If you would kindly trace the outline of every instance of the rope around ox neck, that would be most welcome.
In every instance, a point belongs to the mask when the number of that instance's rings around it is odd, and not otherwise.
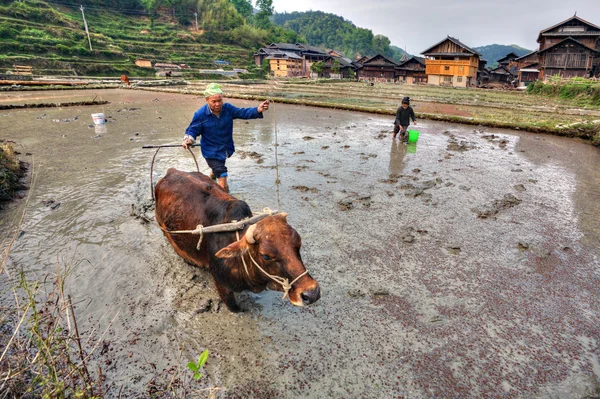
[[[288,278],[283,278],[278,276],[272,275],[265,271],[255,260],[252,256],[250,252],[248,252],[249,258],[253,263],[261,272],[274,281],[282,286],[283,292],[282,300],[286,298],[294,283],[295,283],[302,277],[308,273],[308,270],[307,270],[294,279],[290,284]],[[242,253],[241,257],[246,273],[250,277],[245,259]],[[239,242],[239,232],[236,231],[237,238]]]

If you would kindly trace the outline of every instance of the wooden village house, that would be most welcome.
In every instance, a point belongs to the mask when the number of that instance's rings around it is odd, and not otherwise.
[[[516,60],[519,56],[513,52],[511,52],[505,56],[497,61],[499,65],[495,68],[490,71],[490,81],[495,82],[505,83],[509,83],[516,82],[518,75],[518,64]]]
[[[283,52],[296,54],[301,60],[301,72],[298,76],[311,77],[312,75],[311,67],[313,63],[320,61],[324,61],[330,56],[325,52],[315,47],[314,47],[299,43],[294,44],[286,43],[273,43],[267,47],[259,49],[254,55],[255,64],[258,66],[262,65],[263,60],[269,57],[273,57],[274,54]],[[276,70],[271,69],[271,73],[275,75]],[[269,65],[273,65],[271,61]]]
[[[538,50],[539,62],[539,80],[546,80],[550,77],[556,75],[566,78],[579,77],[598,77],[600,73],[600,27],[575,16],[568,19],[540,32],[537,40],[540,45]]]
[[[538,62],[538,51],[534,51],[527,54],[516,59],[518,70],[518,83],[520,87],[526,86],[530,83],[538,80],[539,75]]]
[[[424,58],[414,56],[399,63],[395,68],[396,77],[399,82],[409,84],[420,84],[427,83],[427,78],[425,60]]]
[[[356,72],[358,81],[383,82],[394,82],[396,79],[396,72],[395,68],[399,65],[396,62],[380,54],[378,54],[361,62]]]
[[[277,51],[266,58],[269,62],[270,69],[272,76],[279,77],[298,77],[302,76],[302,57],[293,52]]]
[[[458,87],[468,87],[477,85],[477,75],[480,64],[480,53],[470,48],[456,39],[449,36],[421,53],[425,56],[426,73],[428,78],[428,84],[437,85],[444,85]]]

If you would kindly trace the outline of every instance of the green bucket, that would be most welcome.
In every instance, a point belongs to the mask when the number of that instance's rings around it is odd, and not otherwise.
[[[408,130],[408,143],[413,143],[417,142],[419,135],[419,131],[413,130]]]

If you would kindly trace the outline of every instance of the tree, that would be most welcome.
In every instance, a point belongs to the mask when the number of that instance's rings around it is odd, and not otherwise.
[[[267,29],[271,26],[270,18],[273,14],[273,9],[272,0],[257,0],[256,5],[259,11],[255,16],[255,25],[260,28]]]
[[[334,74],[339,74],[341,69],[341,65],[337,59],[335,59],[333,63],[331,68],[331,72]]]
[[[252,14],[253,10],[253,8],[252,3],[248,0],[229,0],[234,6],[238,13],[247,20]]]
[[[312,72],[317,73],[318,76],[320,76],[323,72],[325,68],[325,64],[323,61],[319,61],[314,63],[313,63],[310,68]]]
[[[261,68],[265,75],[269,75],[271,71],[270,68],[270,62],[268,59],[264,59],[261,64]]]

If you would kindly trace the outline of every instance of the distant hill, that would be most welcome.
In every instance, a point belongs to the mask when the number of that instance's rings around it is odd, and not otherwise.
[[[487,68],[492,67],[496,65],[498,60],[502,58],[511,52],[513,52],[520,56],[527,54],[533,50],[523,48],[517,45],[508,45],[492,44],[490,45],[482,46],[472,48],[482,54],[482,57],[487,60]]]
[[[337,15],[320,11],[309,11],[307,12],[275,13],[272,18],[274,23],[288,29],[305,38],[308,44],[325,49],[333,49],[341,52],[347,57],[353,59],[358,55],[363,56],[373,56],[380,53],[398,62],[405,52],[397,47],[391,45],[390,39],[382,35],[374,35],[371,30],[355,26],[351,21],[346,20],[342,17]]]

